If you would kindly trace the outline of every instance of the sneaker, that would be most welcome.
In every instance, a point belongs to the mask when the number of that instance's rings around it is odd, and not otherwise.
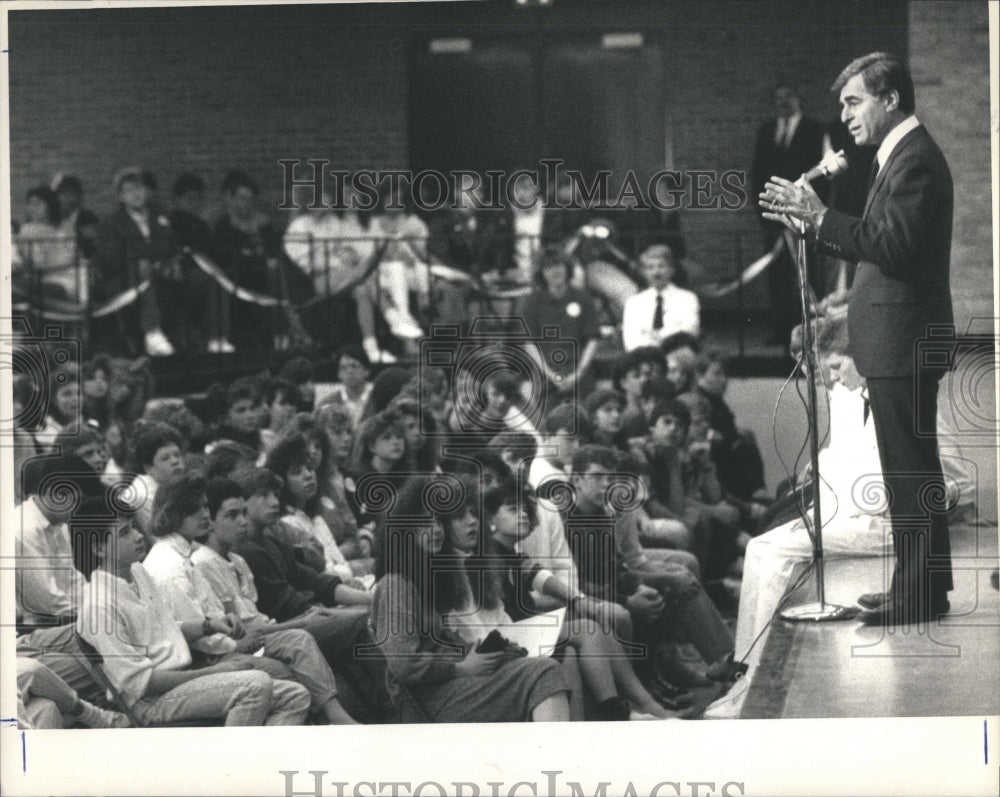
[[[131,727],[131,723],[126,715],[118,712],[102,709],[86,701],[80,700],[81,710],[74,718],[79,722],[93,729],[103,729]]]
[[[369,359],[373,363],[391,364],[397,362],[397,358],[389,352],[381,350],[374,341],[369,340],[363,342],[363,348]]]
[[[173,346],[160,329],[156,329],[145,334],[145,349],[148,356],[155,357],[174,356],[175,351]]]
[[[215,354],[219,353],[224,354],[235,353],[235,347],[225,338],[216,338],[211,340],[207,344],[207,352]]]
[[[416,322],[409,313],[401,311],[397,308],[390,307],[384,309],[383,315],[393,334],[398,337],[406,339],[418,339],[425,336],[425,332]]]

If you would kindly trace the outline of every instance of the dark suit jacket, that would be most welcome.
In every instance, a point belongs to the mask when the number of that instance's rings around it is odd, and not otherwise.
[[[901,377],[913,374],[917,342],[927,335],[927,324],[951,324],[953,320],[949,275],[953,212],[953,185],[946,159],[925,128],[921,126],[906,134],[889,155],[869,193],[861,219],[833,209],[827,211],[818,234],[818,244],[832,255],[859,263],[849,302],[849,335],[851,352],[860,374],[869,377]]]
[[[771,119],[758,129],[755,146],[751,179],[754,197],[758,196],[764,189],[765,183],[774,175],[794,181],[819,162],[823,154],[824,124],[816,120],[803,115],[787,149],[779,146],[774,141],[778,119]],[[825,198],[826,185],[818,181],[816,187],[821,198]],[[764,222],[770,226],[776,223]]]
[[[110,298],[139,283],[137,268],[139,261],[145,259],[156,265],[170,260],[176,252],[176,244],[170,224],[164,212],[155,207],[150,208],[149,215],[150,237],[148,241],[123,206],[119,205],[118,209],[101,224],[95,260],[97,268],[94,277],[94,299]]]

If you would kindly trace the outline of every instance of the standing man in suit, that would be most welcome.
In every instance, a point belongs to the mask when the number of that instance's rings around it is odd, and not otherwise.
[[[776,117],[762,124],[757,133],[751,177],[754,193],[763,192],[766,181],[773,175],[794,180],[814,166],[823,156],[825,131],[822,122],[803,115],[800,97],[796,89],[786,84],[778,84],[774,94]],[[800,305],[796,269],[792,253],[785,249],[771,265],[769,272],[769,283],[771,298],[772,330],[771,342],[788,346],[792,328],[800,322]],[[777,240],[783,233],[783,225],[761,218],[767,252],[771,250]],[[810,280],[816,289],[818,276],[813,273],[815,261],[814,257],[809,263]]]
[[[775,176],[760,197],[766,218],[792,225],[792,219],[804,221],[822,250],[859,262],[850,297],[848,323],[851,354],[866,381],[883,473],[889,495],[895,565],[888,592],[863,595],[858,601],[869,610],[861,615],[866,624],[891,626],[928,622],[949,609],[947,594],[953,587],[949,535],[944,513],[944,486],[936,438],[937,388],[943,371],[922,361],[920,341],[927,336],[929,324],[953,324],[949,277],[953,213],[953,185],[948,165],[940,149],[915,116],[913,80],[899,58],[886,53],[872,53],[850,63],[832,85],[842,104],[841,118],[857,144],[878,146],[865,207],[860,218],[825,206],[808,184],[797,185]]]

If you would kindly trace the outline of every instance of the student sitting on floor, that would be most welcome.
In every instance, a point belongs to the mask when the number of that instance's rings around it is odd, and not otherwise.
[[[569,719],[568,688],[558,664],[550,659],[518,657],[510,651],[480,653],[443,625],[443,615],[458,604],[459,574],[434,564],[446,538],[442,513],[432,513],[423,499],[429,479],[416,477],[404,486],[392,511],[401,520],[380,516],[376,573],[379,577],[372,617],[375,637],[386,662],[390,695],[401,710],[414,703],[423,719],[435,722],[565,721]]]
[[[569,609],[558,642],[575,649],[584,685],[597,705],[597,718],[605,720],[643,720],[666,719],[676,716],[659,705],[637,678],[623,648],[614,637],[610,626],[603,627],[593,619],[603,612],[574,584],[570,589],[549,569],[550,563],[537,561],[515,551],[516,546],[532,533],[530,502],[517,488],[512,480],[482,495],[482,517],[479,492],[473,485],[465,490],[466,498],[459,513],[446,520],[446,544],[442,553],[455,555],[462,562],[464,595],[460,605],[445,617],[446,623],[457,630],[468,643],[479,643],[494,626],[503,634],[505,627],[539,612],[531,594],[535,592],[555,598],[559,605]]]
[[[139,562],[145,553],[142,537],[135,528],[131,516],[119,513],[99,525],[93,522],[97,514],[91,513],[89,523],[74,530],[72,541],[74,564],[88,582],[81,607],[77,630],[103,657],[105,672],[138,718],[145,723],[164,723],[187,720],[221,720],[232,726],[301,725],[309,710],[310,698],[306,688],[290,681],[273,680],[267,673],[252,669],[246,658],[223,661],[193,670],[188,641],[212,635],[218,629],[203,622],[175,622],[170,606]],[[107,513],[107,506],[102,497],[96,511]]]
[[[61,678],[38,660],[19,656],[16,661],[17,671],[17,725],[23,729],[64,729],[78,724],[93,728],[121,728],[131,726],[128,718],[120,712],[103,709],[83,699]]]

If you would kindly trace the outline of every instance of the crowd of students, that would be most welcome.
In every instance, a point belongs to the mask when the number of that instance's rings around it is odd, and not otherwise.
[[[535,344],[499,338],[453,368],[388,366],[376,373],[363,347],[347,343],[332,358],[337,384],[316,384],[316,363],[299,355],[267,373],[243,377],[186,400],[157,396],[145,363],[100,356],[52,377],[61,386],[44,421],[18,430],[16,494],[18,650],[23,723],[116,726],[131,721],[272,724],[402,721],[647,720],[685,716],[693,687],[728,681],[736,674],[730,617],[737,606],[743,552],[764,511],[763,472],[753,438],[738,428],[725,402],[725,359],[682,332],[658,347],[639,347],[622,358],[609,379],[587,372],[585,399],[553,388],[544,407],[532,409],[530,380],[505,367],[478,370],[474,362],[518,362],[510,354]],[[503,636],[505,627],[557,609],[566,610],[554,651],[524,650]],[[121,700],[111,704],[77,661],[81,641],[98,652]],[[15,380],[15,413],[32,400],[24,380]],[[75,698],[49,693],[60,682]],[[494,627],[502,637],[480,648]]]

